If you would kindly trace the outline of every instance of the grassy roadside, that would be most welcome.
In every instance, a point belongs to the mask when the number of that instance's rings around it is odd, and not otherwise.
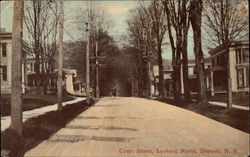
[[[23,111],[26,111],[31,110],[37,108],[46,107],[44,106],[52,105],[56,103],[57,103],[57,96],[51,95],[34,95],[24,94],[22,95],[23,107]],[[1,116],[9,116],[10,114],[11,103],[10,100],[10,94],[1,94],[1,101],[0,106],[1,112]],[[71,96],[64,96],[63,98],[63,102],[72,100],[75,99]]]
[[[238,129],[247,133],[249,133],[249,111],[243,110],[238,109],[234,108],[228,110],[227,108],[219,106],[217,106],[209,104],[205,104],[199,105],[195,102],[186,102],[178,103],[173,100],[164,99],[158,100],[162,102],[163,102],[176,106],[189,110],[217,121],[232,127]]]
[[[241,94],[233,93],[233,96],[232,103],[237,105],[244,106],[249,106],[249,94],[245,94],[239,93]],[[208,97],[209,101],[214,101],[227,103],[228,98],[227,94],[216,94],[215,96],[210,96],[209,99]]]
[[[232,103],[236,105],[243,106],[249,106],[249,94],[245,93],[233,93],[233,96]],[[219,102],[227,103],[228,97],[226,93],[218,93],[213,96],[208,95],[208,101],[212,101]],[[191,96],[193,99],[197,99],[197,95],[193,95]]]
[[[18,136],[14,131],[9,128],[7,129],[3,132],[1,132],[1,149],[8,150],[10,150],[10,157],[22,157],[26,151],[27,151],[33,148],[43,141],[47,139],[61,128],[65,127],[65,125],[79,114],[84,111],[88,109],[94,102],[93,99],[89,105],[85,101],[69,105],[63,107],[62,111],[52,111],[40,116],[29,119],[23,123],[23,137]]]

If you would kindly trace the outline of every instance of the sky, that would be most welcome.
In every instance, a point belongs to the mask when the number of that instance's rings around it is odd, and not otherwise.
[[[98,1],[93,2],[93,4],[98,6],[98,7],[103,9],[112,20],[113,22],[113,26],[110,30],[111,35],[120,35],[125,33],[126,31],[126,20],[130,9],[135,8],[138,2],[136,1],[131,0],[129,1]],[[69,36],[67,32],[69,32],[73,34],[70,36],[74,36],[74,28],[76,21],[76,15],[78,15],[81,10],[86,8],[88,4],[87,5],[88,1],[65,1],[64,4],[65,19],[66,19],[65,23],[65,27],[66,31],[64,40],[71,40],[72,37]],[[1,28],[5,28],[7,31],[11,31],[12,27],[13,2],[14,1],[2,1],[0,2],[1,6],[1,20],[0,24]]]
[[[114,39],[120,39],[121,35],[127,34],[127,27],[126,20],[129,19],[131,9],[132,9],[138,6],[138,0],[116,1],[112,0],[106,1],[100,0],[102,1],[93,1],[92,3],[98,7],[104,10],[108,16],[112,19],[112,24],[109,31],[110,35],[114,37]],[[78,29],[77,24],[77,20],[76,16],[80,14],[82,10],[87,8],[88,5],[88,1],[68,1],[65,0],[64,3],[65,20],[64,27],[64,41],[75,40],[80,38]],[[1,4],[0,9],[1,7],[0,14],[0,27],[5,29],[11,33],[12,27],[13,2],[14,1],[1,1],[0,4]],[[188,37],[188,50],[189,56],[193,55],[193,36],[192,29],[190,29]],[[170,45],[164,45],[162,49],[164,50],[162,55],[164,59],[171,59],[171,50]],[[208,54],[205,48],[204,53]],[[167,35],[164,36],[167,38]],[[166,42],[167,40],[163,41]]]

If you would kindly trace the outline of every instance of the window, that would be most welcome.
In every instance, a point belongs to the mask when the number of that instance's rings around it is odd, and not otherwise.
[[[244,87],[244,69],[237,69],[237,79],[238,87]]]
[[[240,49],[236,49],[236,63],[240,63],[241,61],[241,56]]]
[[[243,53],[243,62],[245,63],[249,63],[249,48],[244,48],[246,49],[242,49]]]
[[[6,43],[3,43],[2,46],[2,56],[5,57],[6,57],[7,53],[6,54],[7,50]]]
[[[34,63],[30,63],[30,72],[34,72]]]
[[[189,75],[193,75],[194,73],[194,67],[193,66],[189,66],[188,69]]]
[[[31,70],[30,64],[26,64],[26,70],[28,73],[32,71]]]
[[[236,49],[236,62],[237,64],[244,63],[249,63],[249,48],[243,48],[245,49],[241,48],[243,49]]]
[[[1,71],[2,79],[3,81],[7,81],[7,66],[1,66]]]

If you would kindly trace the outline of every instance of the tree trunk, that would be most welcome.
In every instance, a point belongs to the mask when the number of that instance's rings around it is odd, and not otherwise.
[[[48,74],[46,74],[44,75],[43,84],[43,91],[44,95],[47,95],[48,93]]]
[[[36,85],[36,90],[38,95],[40,92],[40,61],[38,53],[36,55],[34,68],[35,72],[35,76],[36,74],[35,78],[36,80],[35,79]]]
[[[180,74],[181,70],[179,69],[181,69],[180,65],[176,59],[173,62],[173,78],[172,76],[173,80],[173,92],[175,101],[180,102],[181,100],[181,79]]]
[[[182,51],[183,63],[183,79],[184,93],[184,97],[185,101],[189,101],[190,99],[189,81],[188,68],[188,63],[187,48],[187,36],[188,28],[184,28],[183,39]]]
[[[198,103],[203,104],[205,103],[206,104],[208,100],[207,101],[206,85],[205,81],[204,62],[204,58],[202,50],[201,37],[201,25],[202,5],[202,1],[198,1],[194,0],[192,1],[191,2],[191,6],[190,6],[192,11],[190,15],[190,19],[193,30],[194,44],[194,50],[196,62],[196,66],[198,79],[198,90],[199,96]]]
[[[227,90],[228,99],[227,103],[227,107],[229,110],[232,106],[232,81],[230,73],[230,53],[229,55],[230,51],[229,48],[230,44],[228,41],[226,44],[227,61],[227,74],[228,82],[227,80],[228,85]]]
[[[160,99],[162,97],[164,97],[164,83],[163,72],[164,68],[163,70],[162,58],[162,54],[161,45],[158,45],[158,52],[157,50],[158,54],[158,59],[159,73],[159,95]]]

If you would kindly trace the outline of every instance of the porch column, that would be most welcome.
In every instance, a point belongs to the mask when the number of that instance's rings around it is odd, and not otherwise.
[[[25,63],[23,60],[22,65],[22,93],[25,93]]]
[[[183,96],[184,92],[184,84],[183,71],[183,63],[181,59],[181,93]]]
[[[211,91],[211,96],[214,96],[214,92],[213,79],[213,71],[211,71],[211,83],[210,81],[211,85],[210,83]]]
[[[82,91],[81,87],[81,83],[79,83],[79,93],[81,96],[81,91]]]

